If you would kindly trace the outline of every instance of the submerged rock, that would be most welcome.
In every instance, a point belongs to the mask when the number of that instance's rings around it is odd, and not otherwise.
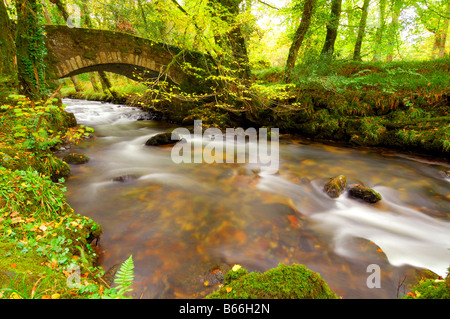
[[[371,203],[375,203],[381,200],[382,196],[371,188],[356,184],[354,184],[349,186],[349,193],[350,197],[358,198],[363,200],[366,202]]]
[[[201,280],[201,283],[205,286],[212,286],[222,284],[225,276],[224,271],[218,267],[210,271],[205,274]]]
[[[153,136],[145,143],[145,145],[150,146],[154,146],[172,144],[177,142],[181,140],[182,138],[176,134],[175,139],[172,139],[172,133],[170,132],[166,132],[164,133],[160,133]]]
[[[346,189],[347,183],[346,177],[343,175],[339,175],[337,176],[332,178],[328,181],[324,187],[324,191],[332,198],[336,198],[340,196],[345,189]]]
[[[103,281],[107,283],[110,287],[113,284],[115,276],[120,267],[121,264],[115,264],[105,272],[105,273],[102,277]]]
[[[127,182],[138,179],[139,177],[139,176],[131,174],[127,174],[129,175],[124,175],[116,177],[115,176],[112,180],[115,182],[123,182],[121,183]]]

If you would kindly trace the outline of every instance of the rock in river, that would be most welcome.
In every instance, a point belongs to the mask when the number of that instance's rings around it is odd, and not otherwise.
[[[382,199],[382,196],[371,188],[356,184],[354,184],[349,186],[349,193],[350,197],[358,198],[363,200],[369,203],[375,203]]]
[[[138,179],[139,177],[140,176],[129,174],[128,175],[124,175],[116,177],[115,176],[112,180],[115,182],[123,182],[121,183],[127,182]]]
[[[172,133],[170,132],[166,132],[164,133],[160,133],[153,136],[145,143],[145,145],[150,146],[154,146],[172,144],[177,142],[181,140],[181,137],[177,135],[176,134],[175,139],[172,139]]]
[[[343,175],[338,175],[338,176],[331,178],[330,179],[324,187],[324,191],[332,198],[336,198],[340,196],[345,189],[347,185],[347,181],[345,176]]]
[[[65,155],[63,159],[66,163],[71,164],[83,164],[88,162],[89,160],[89,159],[86,155],[79,153],[72,153]]]

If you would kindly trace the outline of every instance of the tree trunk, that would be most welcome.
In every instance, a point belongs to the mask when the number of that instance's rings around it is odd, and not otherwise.
[[[393,61],[394,49],[396,45],[399,25],[399,18],[401,10],[402,4],[402,0],[393,0],[392,3],[392,9],[391,22],[389,25],[387,36],[388,40],[387,51],[386,61],[389,62]]]
[[[15,79],[16,68],[16,64],[14,36],[11,22],[8,15],[7,9],[3,1],[4,0],[0,0],[0,27],[2,31],[0,34],[0,74],[3,76],[10,77]]]
[[[359,24],[357,37],[354,50],[353,56],[353,60],[357,61],[361,61],[361,50],[362,44],[364,37],[368,14],[368,9],[370,2],[370,0],[364,0],[361,16]]]
[[[95,73],[93,72],[89,72],[89,73],[91,84],[95,92],[99,92],[100,90],[98,86],[98,85],[97,81],[95,77]]]
[[[59,0],[48,0],[52,3],[55,4],[62,15],[64,19],[65,22],[67,23],[68,20],[70,15],[69,14],[64,4]]]
[[[449,24],[449,18],[444,18],[444,21],[441,28],[435,33],[435,39],[433,49],[433,58],[441,58],[445,56],[445,52],[447,36],[448,32]],[[450,1],[448,1],[447,6],[447,11],[446,16],[450,18]]]
[[[47,24],[52,24],[50,15],[49,13],[46,5],[45,2],[42,1],[42,5],[45,19]]]
[[[100,77],[100,78],[104,85],[110,93],[115,100],[119,99],[115,91],[113,90],[112,89],[112,85],[108,77],[104,71],[99,71],[98,73]]]
[[[375,36],[375,47],[373,60],[376,61],[381,59],[382,46],[382,42],[385,28],[386,27],[385,14],[386,4],[386,0],[380,0],[379,9],[379,26],[377,29]]]
[[[76,92],[80,92],[81,90],[80,86],[79,85],[78,76],[72,76],[70,77],[73,84],[75,88]]]
[[[144,28],[147,36],[148,36],[149,30],[148,24],[145,12],[143,7],[142,2],[141,0],[137,0],[137,3],[141,14],[142,20],[144,23]]]
[[[16,0],[17,18],[16,39],[15,39],[17,55],[18,74],[19,86],[19,92],[34,100],[42,98],[47,92],[45,82],[45,69],[44,60],[46,53],[44,30],[38,19],[40,7],[36,0]]]
[[[320,56],[327,57],[332,57],[334,50],[334,46],[337,36],[337,35],[342,7],[342,0],[332,0],[331,7],[331,11],[329,19],[326,27],[327,31],[325,40],[323,48]]]
[[[234,19],[239,13],[239,7],[242,0],[214,0],[210,2],[213,2],[216,6],[217,4],[221,5],[225,12],[219,15],[222,20],[230,25],[234,25],[231,31],[227,33],[227,41],[229,45],[238,70],[239,75],[245,82],[249,82],[251,75],[249,60],[248,55],[246,42],[240,25],[234,23]],[[225,43],[221,42],[222,48]]]
[[[306,0],[304,4],[302,14],[301,21],[294,35],[294,38],[290,48],[285,68],[285,82],[289,82],[291,79],[298,53],[305,36],[309,28],[314,9],[317,0]]]

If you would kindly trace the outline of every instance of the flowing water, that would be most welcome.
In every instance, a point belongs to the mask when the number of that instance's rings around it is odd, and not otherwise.
[[[134,298],[200,298],[217,289],[213,274],[239,264],[251,271],[265,271],[280,264],[302,264],[321,275],[333,290],[344,298],[395,298],[407,291],[405,278],[412,278],[417,269],[426,268],[442,276],[446,275],[450,262],[450,180],[444,172],[450,168],[448,163],[399,154],[391,151],[349,148],[310,142],[292,137],[281,138],[279,148],[279,174],[263,174],[255,164],[213,163],[175,164],[171,158],[171,146],[160,147],[144,146],[151,136],[178,126],[154,120],[139,120],[144,113],[140,109],[112,104],[77,100],[65,100],[67,111],[74,113],[79,123],[95,128],[95,138],[84,141],[70,150],[82,152],[91,158],[87,164],[71,166],[72,175],[67,182],[69,202],[76,212],[94,219],[103,226],[104,232],[100,241],[101,265],[106,269],[123,261],[132,253],[135,266]],[[343,195],[337,199],[331,199],[321,190],[329,178],[343,173],[349,182],[363,183],[383,195],[383,200],[375,204],[367,204]],[[369,288],[373,272],[372,264],[379,265],[381,287]]]

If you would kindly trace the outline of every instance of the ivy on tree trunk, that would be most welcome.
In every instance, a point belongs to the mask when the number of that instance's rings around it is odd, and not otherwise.
[[[36,100],[47,94],[45,79],[45,68],[44,59],[47,53],[45,43],[44,29],[40,22],[41,6],[36,0],[16,0],[17,18],[16,40],[15,38],[17,56],[19,91],[31,99]]]
[[[2,30],[0,33],[0,74],[9,78],[11,82],[15,82],[15,74],[16,70],[15,53],[16,55],[15,48],[14,39],[12,25],[8,15],[7,9],[3,1],[0,1],[0,30]]]

